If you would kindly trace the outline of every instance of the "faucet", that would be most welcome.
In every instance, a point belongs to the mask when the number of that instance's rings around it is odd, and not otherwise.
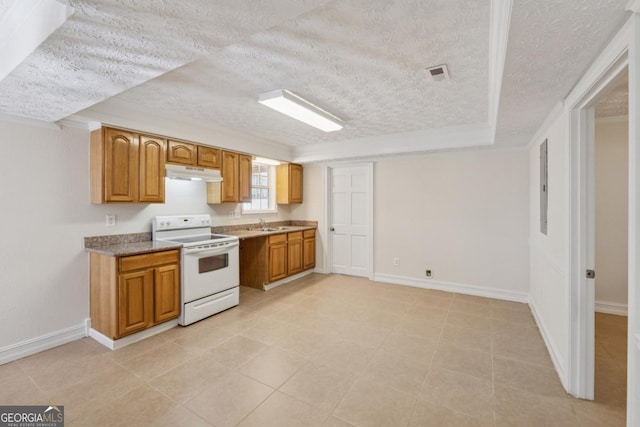
[[[259,224],[260,224],[260,228],[263,229],[265,228],[265,222],[264,218],[258,218]]]

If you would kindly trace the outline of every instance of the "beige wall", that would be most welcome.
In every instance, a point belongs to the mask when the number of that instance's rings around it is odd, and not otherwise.
[[[377,280],[392,279],[397,282],[419,286],[468,285],[470,291],[489,291],[508,298],[526,298],[528,290],[529,267],[528,248],[528,159],[526,151],[501,152],[489,151],[443,153],[405,158],[379,160],[374,163],[374,262],[373,271]],[[317,256],[318,269],[329,268],[324,260],[325,242],[321,240],[325,229],[324,165],[312,165],[304,167],[305,204],[292,208],[292,217],[318,220],[320,229]],[[434,272],[433,278],[428,280],[424,273],[427,267]],[[393,266],[393,258],[399,258],[399,266]]]
[[[628,118],[623,119],[596,121],[595,134],[595,186],[596,190],[595,207],[595,234],[596,304],[605,304],[609,303],[626,305],[628,293],[628,156]]]
[[[528,203],[528,163],[526,151],[501,152],[474,151],[470,152],[443,153],[426,156],[381,161],[376,163],[374,175],[375,188],[374,195],[374,255],[376,275],[389,275],[415,280],[426,280],[425,269],[431,269],[433,274],[431,281],[449,283],[489,289],[526,297],[529,271],[527,233],[529,220]],[[399,266],[393,266],[393,258],[399,258]]]

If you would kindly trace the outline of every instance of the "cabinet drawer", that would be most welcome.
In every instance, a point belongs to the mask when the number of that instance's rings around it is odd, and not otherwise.
[[[119,260],[119,271],[122,272],[151,267],[172,263],[178,263],[180,258],[179,254],[179,250],[172,250],[170,251],[165,251],[131,256],[121,257]]]
[[[304,238],[314,238],[315,236],[316,230],[314,229],[310,229],[312,230],[305,230],[303,233]]]
[[[283,234],[285,233],[281,234],[273,235],[270,236],[268,241],[269,245],[285,242],[287,241],[287,234]]]
[[[289,241],[296,240],[300,240],[303,238],[303,234],[302,231],[298,231],[300,232],[294,232],[288,233],[288,239]]]

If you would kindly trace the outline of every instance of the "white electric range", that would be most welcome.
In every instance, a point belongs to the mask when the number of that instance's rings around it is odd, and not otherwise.
[[[239,304],[239,237],[211,233],[211,220],[209,214],[199,215],[155,216],[152,222],[152,236],[154,240],[181,244],[181,301],[182,307],[179,324],[185,326],[235,306]]]

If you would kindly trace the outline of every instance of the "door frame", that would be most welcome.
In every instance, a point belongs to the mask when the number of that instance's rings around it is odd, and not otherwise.
[[[636,292],[640,279],[640,200],[635,194],[640,188],[640,151],[637,147],[640,134],[640,121],[634,119],[640,111],[640,90],[638,86],[640,74],[640,16],[634,13],[574,89],[565,104],[568,113],[567,176],[568,189],[567,208],[567,258],[569,321],[568,366],[567,391],[578,398],[592,399],[594,395],[595,282],[586,278],[586,269],[594,268],[595,231],[594,212],[594,185],[595,181],[594,158],[594,131],[595,127],[594,102],[610,82],[628,67],[629,75],[629,227],[628,237],[629,253],[628,343],[627,386],[627,423],[634,426],[640,418],[640,409],[637,404],[640,390],[636,380],[640,359],[634,331],[640,332],[637,316],[640,309],[640,292]]]
[[[332,162],[323,166],[324,190],[325,197],[324,204],[325,208],[324,213],[324,221],[326,226],[320,231],[322,239],[327,243],[324,247],[324,273],[331,274],[332,254],[333,254],[332,241],[330,237],[330,231],[332,215],[331,214],[331,171],[335,168],[362,167],[368,167],[368,172],[370,177],[369,184],[369,192],[370,196],[368,209],[369,233],[368,256],[369,266],[367,276],[369,280],[373,280],[374,274],[374,236],[373,232],[374,228],[373,224],[374,218],[374,162],[348,162],[344,163],[338,162]]]

